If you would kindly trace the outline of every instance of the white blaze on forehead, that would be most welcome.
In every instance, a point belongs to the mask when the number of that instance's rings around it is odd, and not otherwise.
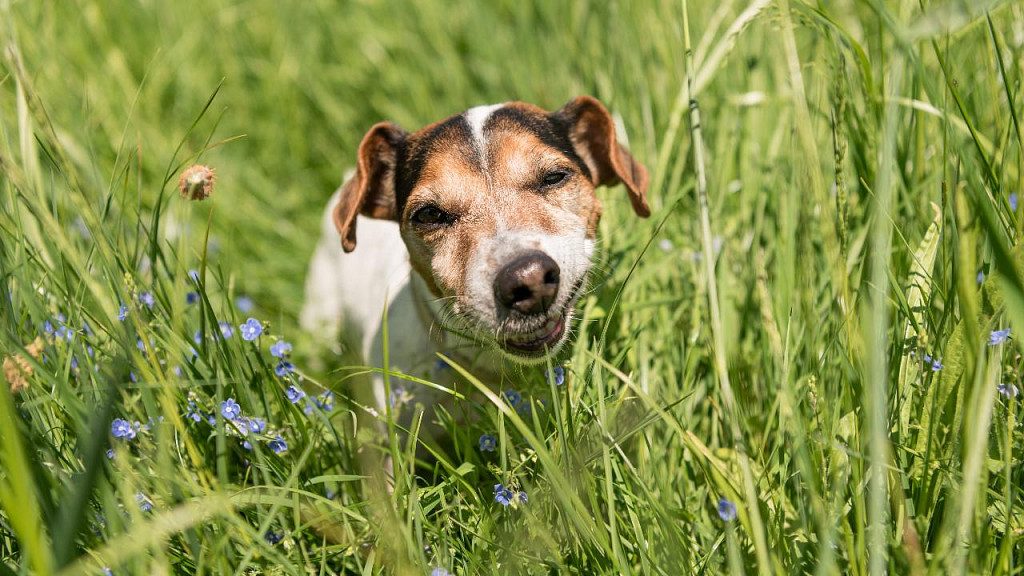
[[[480,153],[482,158],[486,155],[486,140],[483,131],[487,120],[493,112],[503,107],[505,104],[496,104],[494,105],[477,106],[468,110],[464,113],[465,119],[471,131],[475,146]]]

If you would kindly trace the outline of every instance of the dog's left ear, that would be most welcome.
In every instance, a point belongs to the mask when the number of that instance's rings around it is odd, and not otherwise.
[[[398,149],[407,134],[396,125],[388,122],[382,122],[375,125],[366,133],[359,147],[355,175],[343,185],[338,202],[333,211],[333,220],[341,238],[342,246],[345,252],[352,252],[356,246],[356,218],[359,213],[372,218],[397,220],[395,183]]]
[[[646,198],[649,181],[647,170],[634,159],[626,149],[617,143],[614,121],[605,107],[595,98],[588,96],[578,96],[553,114],[567,125],[569,137],[575,151],[589,168],[595,185],[612,185],[622,182],[627,189],[632,206],[637,216],[646,217],[651,214]]]

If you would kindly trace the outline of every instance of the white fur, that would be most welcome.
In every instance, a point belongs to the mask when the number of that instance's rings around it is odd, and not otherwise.
[[[473,107],[464,113],[464,117],[471,130],[473,137],[474,143],[484,162],[486,162],[487,141],[484,132],[484,127],[488,119],[493,112],[503,107],[505,104],[496,104],[494,105],[489,105]]]

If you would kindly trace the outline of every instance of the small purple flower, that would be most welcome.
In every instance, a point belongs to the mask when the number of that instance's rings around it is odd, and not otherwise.
[[[334,393],[328,390],[323,392],[316,397],[315,401],[317,406],[322,410],[328,412],[332,411],[334,407]]]
[[[236,306],[239,311],[243,313],[249,313],[254,307],[254,302],[249,296],[242,295],[237,298],[235,302]]]
[[[266,428],[266,421],[262,419],[256,417],[248,419],[247,423],[246,423],[249,431],[253,432],[258,434],[263,432]]]
[[[494,486],[494,495],[495,501],[503,506],[507,507],[513,503],[514,495],[511,490],[499,483]]]
[[[565,374],[564,367],[560,366],[555,366],[548,375],[549,379],[553,381],[556,386],[563,386],[565,379]]]
[[[115,451],[111,448],[106,451],[105,454],[108,459],[114,459],[115,455]]]
[[[261,334],[263,330],[262,324],[254,318],[249,317],[247,321],[239,326],[241,336],[243,340],[250,341],[256,340]]]
[[[218,323],[219,328],[223,338],[225,339],[229,339],[234,335],[234,329],[227,321],[223,321]]]
[[[509,389],[504,392],[504,395],[506,399],[512,407],[517,407],[522,401],[522,395],[517,391],[513,389]]]
[[[524,504],[528,503],[528,497],[525,491],[521,491],[518,493],[518,497],[519,503]]]
[[[247,440],[246,440],[242,442],[242,446],[244,450],[251,451],[252,449],[252,444]]]
[[[189,305],[195,304],[199,299],[199,294],[193,291],[189,291],[186,295],[186,303]]]
[[[277,363],[274,369],[276,375],[283,378],[294,371],[294,365],[290,362],[283,359]]]
[[[1018,395],[1019,391],[1017,387],[1013,384],[1000,383],[997,387],[997,391],[1001,394],[1008,398],[1014,398]]]
[[[985,274],[984,271],[979,271],[977,275],[977,276],[976,280],[978,284],[982,284],[983,283],[985,278]]]
[[[990,346],[998,345],[1003,343],[1009,338],[1011,333],[1011,329],[1007,328],[1000,330],[992,331],[988,342]]]
[[[140,351],[145,352],[146,348],[146,346],[144,342],[141,338],[137,338],[137,347]]]
[[[717,510],[719,517],[726,522],[731,522],[736,519],[737,511],[735,504],[725,498],[721,498],[718,503]]]
[[[294,404],[299,402],[303,398],[306,396],[306,393],[301,389],[291,384],[286,390],[286,395],[289,401]]]
[[[195,282],[199,282],[199,273],[198,271],[194,269],[190,269],[188,272],[188,276]]]
[[[77,371],[79,367],[79,363],[76,357],[72,356],[70,363],[71,370],[76,371]]]
[[[153,308],[155,304],[155,299],[152,293],[148,291],[146,291],[139,294],[138,298],[140,302],[149,308]]]
[[[292,345],[284,340],[277,340],[270,348],[270,353],[273,357],[280,358],[286,357],[292,350]]]
[[[233,398],[229,398],[220,404],[221,413],[223,417],[229,420],[234,420],[240,417],[241,413],[241,409],[238,403]]]
[[[136,374],[132,371],[129,371],[129,380],[133,383],[138,383],[138,378]]]
[[[118,314],[118,320],[122,321],[126,320],[129,310],[125,304],[121,303],[119,307]]]
[[[480,450],[484,452],[491,452],[495,451],[497,444],[496,438],[492,435],[488,434],[482,434],[479,438],[478,442]]]
[[[151,512],[153,508],[153,503],[145,494],[141,492],[136,492],[135,498],[138,504],[141,511],[145,513]]]
[[[941,361],[942,360],[935,358],[931,364],[931,367],[932,371],[936,372],[942,369],[944,366],[941,362]]]
[[[452,576],[450,572],[446,569],[442,567],[436,567],[431,570],[430,576]]]
[[[118,418],[112,422],[111,430],[112,434],[115,438],[119,438],[127,440],[133,440],[136,436],[136,431],[132,426],[130,422],[124,419]]]
[[[276,533],[269,529],[264,535],[265,540],[271,545],[275,545],[283,540],[285,534],[281,533]]]
[[[65,325],[61,324],[54,332],[54,336],[59,339],[63,339],[69,342],[72,340],[74,332]]]
[[[271,450],[277,454],[280,454],[287,451],[288,447],[285,439],[281,436],[277,436],[276,438],[268,442],[268,446]]]
[[[44,322],[43,329],[45,334],[49,336],[54,336],[55,329],[51,321],[49,319]]]
[[[1018,205],[1018,197],[1017,193],[1011,193],[1008,198],[1008,202],[1012,211],[1016,212]]]

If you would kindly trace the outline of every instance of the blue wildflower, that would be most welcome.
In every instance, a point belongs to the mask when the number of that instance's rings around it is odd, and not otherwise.
[[[735,520],[737,512],[735,504],[725,498],[721,498],[718,503],[717,508],[717,512],[719,516],[723,521],[728,522]]]
[[[301,389],[291,385],[286,390],[286,395],[289,401],[294,404],[299,402],[303,398],[306,396],[306,393]]]
[[[73,331],[65,325],[60,325],[54,333],[54,336],[59,339],[63,339],[69,342],[72,340],[73,335]]]
[[[209,414],[208,416],[207,414],[207,422],[211,427],[216,426],[216,419],[214,415],[213,414]]]
[[[223,417],[229,420],[234,420],[240,417],[241,413],[241,409],[238,403],[233,398],[229,398],[220,404],[221,413]]]
[[[276,375],[283,378],[289,374],[294,371],[294,365],[290,362],[283,359],[277,363],[274,370]]]
[[[202,342],[202,334],[201,330],[196,330],[193,335],[193,342],[198,345]]]
[[[44,322],[43,329],[45,334],[49,336],[54,336],[55,329],[51,321],[49,319]]]
[[[247,321],[239,326],[241,337],[247,341],[252,341],[258,338],[261,334],[263,330],[262,324],[254,318],[249,317]]]
[[[129,310],[125,304],[121,303],[119,307],[118,314],[118,320],[122,321],[126,320]]]
[[[112,570],[108,567],[104,567],[101,569],[103,576],[113,576],[113,574]]]
[[[984,271],[979,271],[977,275],[976,280],[978,284],[982,284],[985,278],[985,274]]]
[[[281,533],[276,533],[269,529],[264,535],[265,540],[271,545],[275,545],[283,540],[285,534]]]
[[[990,346],[998,345],[1003,343],[1009,338],[1011,333],[1011,329],[1007,328],[1007,329],[992,331],[990,335],[989,342]]]
[[[289,354],[292,350],[292,345],[284,340],[277,340],[270,348],[270,354],[274,357],[279,358],[283,358]]]
[[[73,371],[77,371],[79,367],[79,363],[76,357],[72,356],[70,363],[70,366]]]
[[[133,440],[136,436],[136,431],[130,422],[124,419],[118,418],[112,422],[111,430],[112,434],[115,438],[121,438],[127,440]]]
[[[450,365],[444,360],[440,359],[436,359],[434,365],[435,369],[440,371],[449,369]]]
[[[522,401],[522,395],[517,391],[513,389],[509,389],[504,392],[504,395],[506,399],[513,407],[517,407]]]
[[[195,282],[199,282],[199,273],[198,271],[194,269],[190,269],[188,272],[188,276]]]
[[[553,381],[556,386],[563,386],[565,379],[565,372],[563,366],[554,366],[549,375],[549,379]]]
[[[111,448],[106,451],[105,454],[108,459],[113,459],[115,456],[115,451]]]
[[[528,503],[528,497],[525,491],[520,491],[517,496],[518,496],[519,503],[524,504]]]
[[[482,434],[479,438],[478,442],[480,450],[486,452],[491,452],[495,451],[497,443],[496,439],[493,435],[487,434]]]
[[[1018,204],[1018,197],[1017,193],[1011,193],[1008,198],[1008,202],[1010,206],[1012,211],[1016,212]]]
[[[229,339],[233,336],[234,328],[227,322],[223,321],[218,324],[221,333],[224,339]]]
[[[239,311],[243,313],[247,313],[251,311],[254,307],[254,301],[250,297],[242,295],[237,298],[235,302],[236,307]]]
[[[315,398],[316,405],[322,410],[329,412],[333,410],[334,406],[334,394],[330,391],[324,391]]]
[[[138,378],[136,374],[132,371],[129,371],[129,380],[133,383],[138,383]]]
[[[242,446],[245,450],[250,451],[252,450],[252,444],[247,440],[246,440],[242,442]]]
[[[494,497],[496,502],[506,507],[512,504],[514,497],[515,497],[511,490],[499,483],[494,486]]]
[[[936,372],[940,370],[945,366],[942,364],[940,359],[934,359],[931,365],[931,369]]]
[[[146,291],[139,294],[138,298],[141,303],[145,305],[149,308],[153,308],[155,304],[155,298],[151,292]]]
[[[1014,398],[1018,395],[1019,391],[1017,387],[1013,384],[1000,383],[997,387],[997,391],[1001,394],[1008,398]]]
[[[145,494],[141,492],[136,492],[135,498],[138,504],[141,511],[145,513],[151,512],[153,508],[153,503]]]
[[[145,344],[141,338],[137,338],[137,347],[140,351],[145,352],[146,348]]]
[[[186,295],[186,303],[190,305],[195,304],[199,299],[199,294],[193,291],[189,291]]]
[[[452,576],[450,572],[446,569],[442,567],[436,567],[431,570],[430,576]]]
[[[181,377],[183,373],[182,369],[179,365],[174,365],[171,370],[173,374],[177,377]]]
[[[285,440],[282,436],[277,436],[276,438],[268,442],[268,446],[271,450],[277,454],[280,454],[286,451],[288,448],[287,444]]]

